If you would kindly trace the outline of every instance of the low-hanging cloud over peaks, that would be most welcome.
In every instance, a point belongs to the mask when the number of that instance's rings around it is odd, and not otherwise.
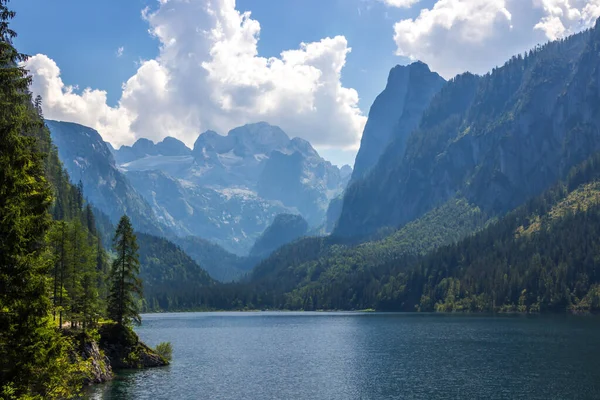
[[[289,135],[302,137],[318,147],[344,149],[357,148],[366,119],[358,107],[358,92],[341,84],[341,75],[351,48],[345,36],[327,37],[283,51],[276,57],[263,57],[257,52],[262,26],[250,13],[237,11],[235,0],[160,0],[155,8],[146,8],[142,13],[151,35],[157,39],[160,50],[156,59],[141,61],[136,73],[124,82],[118,104],[112,107],[107,104],[107,92],[97,88],[78,89],[75,82],[63,82],[59,67],[49,56],[38,54],[25,62],[33,77],[32,92],[44,98],[44,114],[49,118],[76,122],[96,128],[113,145],[129,144],[142,136],[157,141],[167,136],[175,136],[191,146],[199,133],[210,129],[224,134],[234,127],[258,121],[266,121],[281,126]],[[540,43],[569,35],[591,26],[600,14],[600,0],[362,0],[381,3],[408,17],[389,22],[389,32],[380,40],[395,41],[396,54],[414,60],[421,60],[447,79],[465,71],[484,73]],[[127,55],[133,55],[128,46]]]
[[[236,11],[234,0],[162,0],[156,10],[145,9],[142,14],[150,26],[149,31],[160,41],[160,55],[155,59],[142,62],[136,73],[124,83],[120,100],[116,107],[107,106],[105,91],[87,88],[81,92],[63,82],[57,64],[46,55],[39,54],[32,57],[24,64],[33,76],[32,92],[44,98],[44,113],[47,118],[76,122],[96,128],[106,140],[117,146],[130,143],[140,137],[145,137],[156,141],[172,135],[191,145],[201,131],[211,129],[224,133],[236,126],[262,120],[281,126],[289,135],[302,137],[317,146],[350,148],[358,144],[366,119],[358,107],[358,93],[353,89],[344,87],[341,82],[341,73],[350,49],[344,36],[323,39],[316,42],[300,44],[298,48],[282,52],[279,57],[265,58],[258,55],[260,24],[247,13]]]

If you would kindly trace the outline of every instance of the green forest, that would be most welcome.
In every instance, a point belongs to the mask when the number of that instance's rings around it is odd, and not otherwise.
[[[30,77],[19,63],[27,58],[13,47],[12,42],[16,34],[10,27],[10,20],[16,15],[8,7],[8,0],[0,0],[0,7],[0,102],[0,264],[0,389],[0,399],[39,399],[70,398],[77,395],[85,382],[92,379],[92,360],[85,357],[83,349],[90,340],[98,340],[101,331],[132,332],[131,325],[140,321],[142,287],[139,275],[139,258],[136,237],[128,218],[124,216],[116,230],[110,233],[115,242],[103,243],[91,205],[87,203],[80,185],[72,185],[62,166],[43,121],[41,97],[32,99],[29,91]],[[104,249],[114,245],[114,256]]]

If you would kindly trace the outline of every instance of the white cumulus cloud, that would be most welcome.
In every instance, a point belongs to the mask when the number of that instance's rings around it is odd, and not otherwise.
[[[394,37],[397,47],[397,54],[428,63],[432,68],[448,78],[465,71],[484,73],[501,64],[513,55],[527,50],[538,43],[563,37],[591,26],[600,14],[600,0],[437,0],[431,8],[421,10],[420,15],[413,19],[403,19],[394,25]]]
[[[106,105],[107,97],[106,91],[87,89],[78,94],[75,87],[64,84],[60,76],[60,70],[56,63],[47,56],[39,54],[28,59],[25,66],[35,78],[30,88],[34,95],[41,95],[43,99],[43,109],[46,118],[63,120],[73,122],[92,127],[104,133],[104,139],[116,143],[121,143],[132,140],[133,136],[129,130],[130,120],[127,110],[120,108],[112,108]]]
[[[125,50],[123,46],[121,46],[117,49],[116,54],[116,55],[118,58],[122,56],[124,52],[124,50]]]
[[[259,55],[257,47],[261,28],[259,22],[251,18],[250,13],[242,13],[235,9],[235,0],[161,0],[156,10],[143,10],[143,16],[149,24],[149,31],[160,41],[160,55],[155,59],[142,62],[135,75],[125,82],[118,105],[110,108],[106,103],[106,93],[100,90],[86,89],[80,93],[63,83],[57,64],[45,55],[32,56],[25,64],[33,76],[32,93],[44,97],[44,113],[47,118],[77,122],[96,128],[105,139],[116,145],[127,144],[143,136],[157,141],[168,135],[177,137],[191,145],[202,130],[213,129],[223,133],[238,125],[264,120],[279,125],[291,136],[303,137],[318,146],[349,148],[357,145],[366,119],[358,108],[358,92],[342,86],[340,79],[350,49],[344,36],[325,38],[317,42],[299,44],[297,49],[283,51],[279,57],[266,58]]]
[[[419,0],[380,0],[380,1],[389,6],[393,7],[404,8],[408,8],[414,5],[419,2],[421,1]]]
[[[534,28],[543,31],[548,39],[553,40],[569,35],[588,27],[600,16],[600,0],[534,0],[534,6],[544,9],[545,16],[536,24]]]

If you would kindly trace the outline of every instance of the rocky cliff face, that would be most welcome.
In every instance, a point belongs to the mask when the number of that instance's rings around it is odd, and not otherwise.
[[[161,357],[158,353],[140,341],[136,333],[130,327],[122,327],[113,323],[108,323],[103,325],[99,328],[100,338],[99,345],[107,357],[113,370],[120,369],[137,369],[159,367],[169,365],[169,362]]]
[[[369,117],[362,136],[360,149],[357,155],[351,180],[355,181],[363,177],[373,168],[392,139],[405,143],[408,136],[417,126],[423,112],[429,104],[432,98],[441,88],[446,81],[436,73],[431,72],[428,66],[420,62],[417,62],[407,66],[396,66],[390,72],[386,87],[382,93],[376,98],[369,112]],[[397,153],[398,158],[403,156]]]
[[[47,120],[46,124],[50,130],[53,143],[57,146],[60,159],[68,172],[73,182],[82,181],[85,197],[108,216],[115,225],[123,214],[128,214],[137,230],[157,235],[166,235],[170,233],[165,227],[156,220],[153,210],[146,200],[138,193],[128,180],[119,170],[110,149],[95,130],[78,124]]]
[[[404,144],[393,141],[384,153],[370,175],[352,185],[347,191],[336,234],[350,236],[365,236],[385,226],[398,227],[456,196],[461,195],[490,215],[502,214],[544,190],[572,167],[600,148],[600,87],[599,83],[600,59],[600,30],[598,26],[593,30],[576,35],[564,41],[550,43],[524,56],[515,57],[502,67],[483,77],[466,74],[453,79],[433,99],[416,128],[410,135],[402,152]]]
[[[87,385],[103,383],[110,381],[113,377],[113,372],[110,360],[99,347],[97,342],[93,341],[83,344],[81,351],[79,355],[82,359],[88,362],[87,368],[88,368],[86,376],[84,380],[84,385]]]

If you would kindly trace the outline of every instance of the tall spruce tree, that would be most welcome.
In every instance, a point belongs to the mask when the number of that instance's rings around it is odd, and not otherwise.
[[[0,398],[45,398],[68,397],[68,393],[58,377],[67,362],[65,342],[51,323],[49,290],[47,276],[51,264],[45,255],[45,235],[50,223],[48,211],[52,199],[50,187],[45,178],[44,161],[30,132],[40,128],[42,122],[32,110],[31,98],[28,89],[30,79],[26,70],[18,64],[27,58],[13,47],[12,40],[17,34],[9,27],[9,22],[16,14],[7,7],[8,0],[0,0]]]
[[[108,301],[108,313],[109,317],[120,325],[125,326],[132,323],[141,324],[141,319],[139,313],[139,300],[142,296],[142,284],[139,275],[140,264],[139,262],[137,241],[130,220],[125,214],[120,220],[116,230],[113,242],[113,247],[116,254],[116,258],[113,262],[110,274],[110,289]]]

